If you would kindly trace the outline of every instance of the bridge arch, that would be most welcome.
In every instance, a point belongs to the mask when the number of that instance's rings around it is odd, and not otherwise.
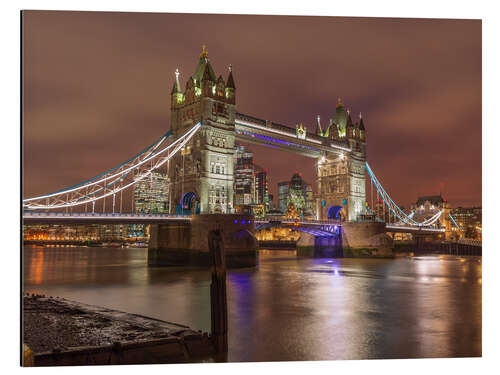
[[[328,219],[337,219],[341,218],[341,210],[344,208],[341,206],[330,206],[327,213],[328,217]]]
[[[199,213],[199,200],[200,202],[198,195],[194,192],[186,192],[182,197],[180,202],[181,204],[181,208],[183,212],[195,213]]]

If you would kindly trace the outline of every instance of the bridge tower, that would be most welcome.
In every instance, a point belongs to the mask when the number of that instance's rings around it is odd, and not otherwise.
[[[347,221],[356,221],[359,215],[364,214],[366,199],[365,185],[366,181],[365,167],[366,157],[366,138],[364,122],[361,113],[359,122],[353,123],[349,112],[339,98],[334,115],[325,131],[321,129],[318,116],[318,129],[317,134],[325,138],[344,143],[350,150],[337,155],[331,154],[323,156],[317,160],[317,188],[318,193],[317,206],[317,213],[318,219],[323,220],[330,218],[341,218]]]
[[[170,213],[196,213],[206,214],[215,213],[233,213],[233,162],[235,131],[235,86],[231,66],[229,66],[229,74],[226,82],[221,75],[217,78],[211,65],[204,45],[195,72],[187,81],[184,93],[181,89],[178,69],[171,93],[171,127],[174,139],[180,137],[193,126],[201,121],[202,125],[200,129],[180,153],[172,158],[169,168],[169,175],[171,182],[170,203]]]

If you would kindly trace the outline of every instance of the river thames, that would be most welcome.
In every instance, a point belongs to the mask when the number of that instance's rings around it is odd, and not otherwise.
[[[313,360],[481,356],[482,297],[481,288],[482,281],[481,258],[444,256],[400,257],[393,259],[298,259],[293,251],[260,251],[259,265],[254,269],[229,270],[228,275],[229,347],[228,361],[254,361]],[[210,270],[199,269],[147,267],[147,248],[24,247],[24,291],[60,297],[187,325],[196,330],[210,331]]]

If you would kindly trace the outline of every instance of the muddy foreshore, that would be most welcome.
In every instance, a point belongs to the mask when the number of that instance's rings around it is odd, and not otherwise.
[[[186,326],[143,316],[75,302],[60,298],[36,295],[25,295],[23,299],[23,341],[34,353],[34,366],[127,364],[200,362],[211,361],[214,354],[214,348],[208,334],[193,330]]]

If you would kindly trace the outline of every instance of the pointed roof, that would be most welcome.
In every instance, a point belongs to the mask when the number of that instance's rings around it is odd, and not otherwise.
[[[361,113],[360,112],[360,116],[359,129],[361,130],[365,130],[365,128],[363,120]]]
[[[339,97],[335,112],[333,116],[332,121],[336,124],[338,128],[343,130],[346,128],[348,120],[348,115],[342,103],[340,98]]]
[[[218,79],[217,77],[217,84],[223,83],[221,84],[224,85],[225,85],[224,79],[223,79],[222,75],[219,75]]]
[[[200,53],[200,58],[198,64],[192,77],[193,77],[194,80],[196,85],[199,86],[199,84],[204,77],[205,75],[205,70],[208,70],[208,76],[206,77],[209,77],[211,81],[215,82],[216,81],[216,77],[214,72],[210,64],[208,57],[208,53],[205,49],[205,46],[203,46],[203,50],[201,54]]]
[[[233,80],[232,69],[232,65],[229,65],[229,75],[227,80],[227,84],[226,87],[235,89],[234,78]]]
[[[177,68],[175,72],[176,77],[171,93],[171,94],[178,93],[182,93],[179,80],[179,72]]]
[[[350,115],[349,110],[347,110],[347,119],[346,123],[347,125],[345,126],[349,127],[353,127],[354,125],[352,121],[352,119]]]

